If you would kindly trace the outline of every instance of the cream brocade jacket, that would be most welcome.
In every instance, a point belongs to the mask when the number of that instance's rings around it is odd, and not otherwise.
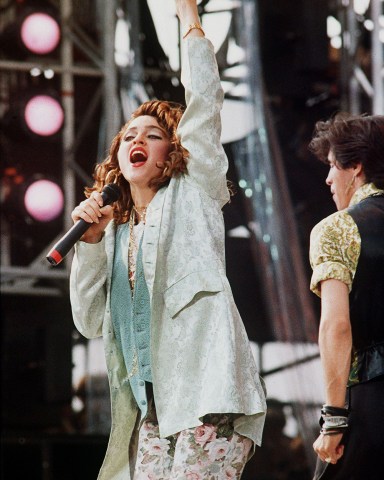
[[[144,271],[151,302],[151,362],[154,396],[161,437],[166,437],[182,430],[200,425],[204,414],[233,412],[242,414],[235,422],[235,430],[260,445],[266,410],[265,395],[262,381],[258,375],[247,335],[235,304],[225,271],[224,232],[222,208],[229,198],[226,180],[228,162],[220,141],[221,126],[220,117],[223,97],[212,44],[205,38],[189,38],[184,42],[182,80],[185,90],[187,107],[179,125],[178,134],[184,147],[189,151],[188,173],[178,178],[173,178],[168,186],[159,190],[148,207],[142,246]],[[78,242],[71,272],[70,289],[74,322],[79,332],[89,339],[103,335],[111,394],[112,422],[109,444],[98,480],[126,480],[130,478],[128,456],[128,448],[138,409],[132,394],[124,361],[113,331],[110,312],[110,290],[115,238],[115,225],[111,222],[102,241],[96,245]]]

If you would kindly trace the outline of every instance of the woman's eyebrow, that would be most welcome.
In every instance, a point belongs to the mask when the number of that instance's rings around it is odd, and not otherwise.
[[[164,129],[156,125],[150,125],[142,127],[146,130],[149,130],[156,129],[163,133],[166,133]],[[136,132],[138,128],[139,127],[133,126],[135,127],[129,127],[126,131],[126,133],[131,132]]]

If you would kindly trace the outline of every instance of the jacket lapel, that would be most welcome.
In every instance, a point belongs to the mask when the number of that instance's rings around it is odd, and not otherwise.
[[[162,215],[166,192],[168,187],[164,187],[158,191],[150,203],[147,210],[146,223],[143,238],[142,246],[143,262],[143,266],[145,278],[149,292],[150,298],[152,299],[154,279],[157,259],[160,230]]]

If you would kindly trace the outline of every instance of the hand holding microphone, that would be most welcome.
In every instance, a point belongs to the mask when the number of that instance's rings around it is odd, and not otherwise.
[[[55,245],[50,251],[46,258],[53,265],[58,265],[76,243],[81,237],[85,242],[92,243],[97,243],[100,239],[102,233],[109,222],[113,217],[113,208],[109,205],[116,201],[120,196],[120,188],[115,184],[109,184],[104,187],[103,192],[93,192],[90,197],[79,204],[72,213],[72,219],[76,222],[70,230]]]
[[[100,241],[103,232],[113,215],[113,209],[109,202],[105,202],[104,194],[96,191],[91,193],[90,197],[81,202],[73,211],[71,215],[74,224],[81,223],[85,223],[88,228],[86,229],[80,238],[83,241],[87,243],[96,243]]]

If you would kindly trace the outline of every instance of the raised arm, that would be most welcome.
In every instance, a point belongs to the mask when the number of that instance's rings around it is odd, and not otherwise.
[[[176,0],[176,11],[181,25],[182,31],[190,37],[204,37],[204,32],[197,28],[189,28],[194,25],[200,25],[200,21],[197,8],[196,0]]]
[[[182,72],[181,79],[185,89],[185,95],[187,107],[179,125],[178,132],[182,145],[189,151],[188,170],[187,178],[200,186],[208,195],[224,204],[229,200],[229,194],[226,179],[228,161],[220,141],[221,131],[221,121],[220,114],[224,96],[220,81],[214,50],[210,41],[204,38],[204,34],[200,28],[195,28],[200,26],[195,0],[176,0],[176,6],[183,33],[182,47],[183,53]]]

